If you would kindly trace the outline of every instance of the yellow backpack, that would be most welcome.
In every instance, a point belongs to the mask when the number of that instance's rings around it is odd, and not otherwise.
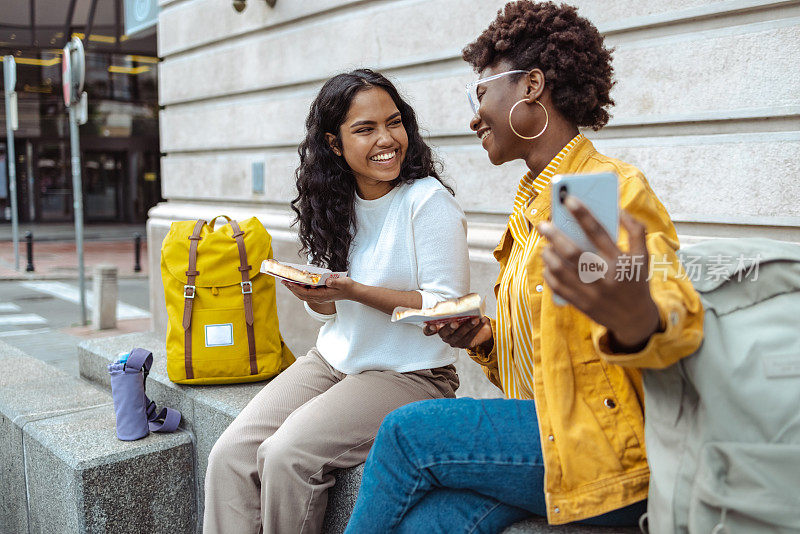
[[[214,232],[215,217],[209,224],[204,220],[174,222],[163,242],[161,250],[161,270],[168,319],[167,342],[167,368],[170,381],[183,384],[217,384],[260,381],[276,375],[295,360],[281,338],[277,317],[274,278],[259,271],[263,260],[272,257],[271,237],[255,216],[239,224],[226,216],[221,216],[231,223]]]

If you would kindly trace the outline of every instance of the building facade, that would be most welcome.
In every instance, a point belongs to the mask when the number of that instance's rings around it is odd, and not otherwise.
[[[19,219],[24,222],[69,222],[74,220],[69,125],[62,93],[61,59],[62,49],[69,37],[75,35],[82,39],[86,52],[86,72],[84,88],[88,96],[89,121],[79,128],[85,222],[144,222],[149,209],[161,200],[159,153],[156,38],[153,31],[130,36],[124,34],[122,3],[115,0],[17,0],[5,3],[0,10],[0,56],[12,55],[16,61],[19,127],[14,136]],[[0,213],[0,222],[10,220],[10,199],[6,166],[7,148],[4,102],[0,102]]]
[[[468,217],[472,288],[493,300],[491,289],[498,269],[491,255],[506,223],[523,165],[516,163],[493,168],[468,124],[471,114],[463,87],[476,77],[460,57],[460,50],[487,26],[505,0],[278,0],[273,9],[262,0],[250,0],[241,14],[224,0],[162,0],[158,27],[162,190],[166,201],[151,209],[147,227],[150,244],[160,243],[172,221],[226,214],[241,218],[257,215],[271,233],[276,258],[295,259],[298,246],[289,203],[295,192],[293,171],[309,105],[324,80],[339,72],[366,65],[390,76],[412,103]],[[610,124],[599,132],[584,132],[602,152],[640,166],[672,216],[684,243],[710,237],[763,236],[800,243],[800,2],[745,0],[710,1],[572,0],[581,13],[596,24],[613,48],[617,83],[611,96],[617,101]],[[303,352],[314,343],[317,327],[294,298],[279,286],[279,308],[282,332],[294,351]],[[151,278],[151,300],[156,330],[166,328],[160,279]],[[158,273],[159,248],[150,246],[150,272]]]

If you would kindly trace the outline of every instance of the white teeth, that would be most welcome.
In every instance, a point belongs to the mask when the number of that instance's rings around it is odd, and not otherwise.
[[[385,153],[387,154],[381,154],[371,157],[370,159],[374,161],[387,161],[394,158],[396,154],[396,150],[395,152]]]
[[[483,140],[488,136],[491,131],[492,130],[487,129],[481,136],[480,139]]]

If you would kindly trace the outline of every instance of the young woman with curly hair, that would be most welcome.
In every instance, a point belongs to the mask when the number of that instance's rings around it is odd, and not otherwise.
[[[545,516],[553,525],[578,521],[600,525],[634,525],[646,509],[649,474],[645,450],[641,367],[664,367],[697,350],[702,338],[702,306],[689,280],[681,276],[676,232],[666,211],[637,167],[598,153],[578,127],[598,129],[608,122],[612,79],[611,55],[597,29],[571,6],[519,1],[508,4],[478,39],[464,49],[463,56],[481,78],[468,88],[474,114],[470,124],[494,165],[522,158],[530,170],[519,182],[510,221],[494,254],[501,267],[494,290],[497,298],[496,318],[425,328],[453,347],[466,348],[507,398],[487,400],[461,399],[424,401],[401,408],[386,417],[366,464],[361,490],[347,532],[500,532],[505,526],[532,515]],[[556,174],[615,172],[619,179],[619,203],[622,210],[620,239],[615,242],[579,200],[568,195],[564,202],[608,265],[607,275],[592,283],[583,283],[577,273],[582,250],[549,222],[552,177]],[[659,271],[648,279],[648,265],[657,260]],[[570,305],[559,306],[552,299],[556,293]]]
[[[458,381],[453,365],[457,351],[434,338],[426,337],[419,326],[390,322],[390,315],[396,306],[422,308],[469,292],[469,273],[465,218],[450,189],[438,177],[431,151],[420,135],[414,112],[383,75],[364,69],[336,76],[326,82],[310,108],[296,176],[298,195],[291,205],[297,214],[301,244],[313,264],[347,272],[349,276],[329,281],[327,287],[311,288],[285,282],[285,286],[303,302],[311,317],[323,323],[314,348],[264,387],[224,432],[211,451],[206,479],[204,532],[312,533],[321,531],[328,490],[334,483],[333,469],[350,467],[364,462],[383,417],[396,408],[417,400],[453,397]]]

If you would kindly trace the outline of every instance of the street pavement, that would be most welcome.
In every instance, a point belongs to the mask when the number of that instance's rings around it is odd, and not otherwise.
[[[98,240],[105,241],[132,240],[135,233],[145,236],[145,224],[104,223],[92,223],[84,226],[84,240],[89,241]],[[19,223],[19,240],[24,243],[25,233],[31,231],[36,242],[47,241],[74,241],[75,235],[74,223],[67,223]],[[7,222],[0,225],[0,241],[12,241],[12,226]]]
[[[40,223],[38,224],[21,224],[19,232],[19,271],[15,270],[15,257],[10,224],[0,225],[0,280],[9,279],[63,279],[78,278],[78,262],[74,226],[70,223]],[[84,261],[86,277],[90,277],[94,266],[100,264],[108,264],[117,265],[119,277],[147,277],[147,245],[144,225],[112,224],[88,225],[84,230]],[[27,245],[24,237],[27,230],[33,233],[32,257],[33,272],[27,272]],[[141,272],[135,271],[135,254],[134,237],[137,233],[141,236],[140,259]]]
[[[80,326],[79,286],[76,281],[31,280],[0,281],[0,340],[18,348],[27,354],[74,375],[78,376],[77,345],[84,339],[150,330],[150,318],[146,278],[118,280],[119,299],[117,308],[118,324],[116,329],[97,331],[90,326]],[[92,294],[90,286],[87,295],[88,310],[87,317],[91,319]]]
[[[117,329],[97,331],[90,326],[81,326],[77,258],[72,225],[55,225],[41,225],[32,231],[38,237],[34,244],[34,273],[26,272],[26,252],[24,240],[20,244],[20,271],[14,270],[14,256],[9,225],[0,227],[0,339],[30,355],[74,375],[78,375],[77,346],[84,339],[150,330],[147,252],[143,226],[119,225],[105,225],[87,229],[84,249],[87,313],[87,319],[91,321],[93,266],[101,264],[115,265],[118,270],[118,284]],[[143,235],[140,260],[141,272],[134,272],[134,232]]]
[[[24,243],[20,246],[20,270],[15,272],[13,243],[0,241],[0,280],[57,279],[78,279],[78,262],[75,242],[66,241],[47,241],[35,243],[33,247],[33,272],[26,272],[27,261]],[[140,251],[140,272],[135,271],[134,245],[132,241],[84,241],[84,262],[85,276],[87,280],[91,278],[94,266],[101,264],[110,264],[117,266],[119,278],[129,278],[134,277],[147,278],[148,270],[146,241],[142,241]]]

